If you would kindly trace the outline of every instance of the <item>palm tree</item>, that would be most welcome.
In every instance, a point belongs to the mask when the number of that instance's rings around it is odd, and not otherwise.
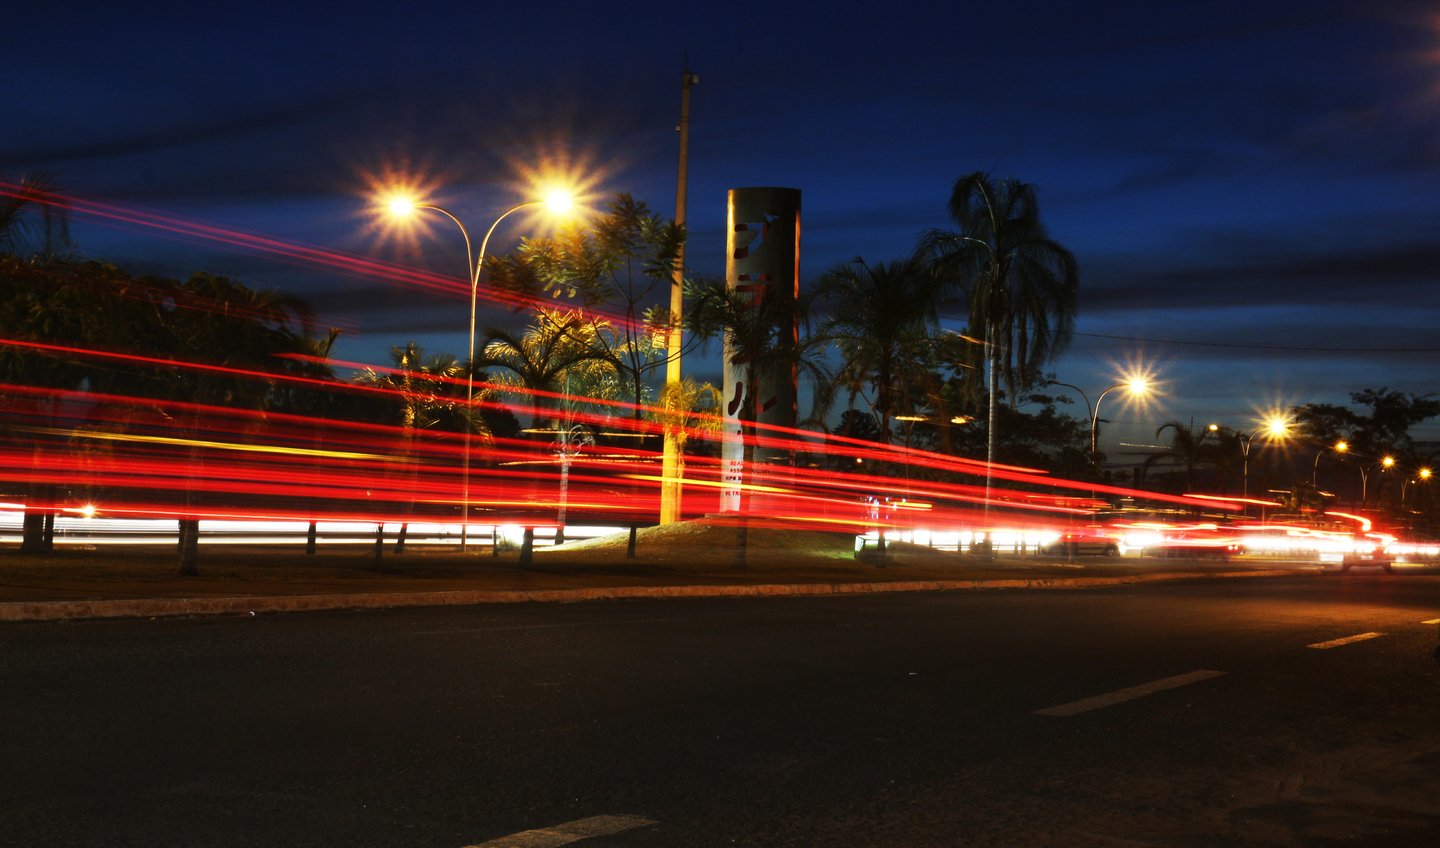
[[[563,228],[554,238],[525,239],[517,256],[497,259],[486,270],[493,285],[533,298],[545,293],[580,301],[585,311],[568,314],[584,319],[589,329],[574,334],[578,343],[605,351],[613,370],[608,378],[613,399],[634,402],[633,419],[643,419],[642,406],[651,400],[650,380],[665,369],[669,358],[668,333],[671,324],[668,307],[645,308],[657,291],[668,291],[687,234],[684,226],[650,211],[647,205],[627,194],[617,193],[607,202],[605,211],[582,224],[577,222]],[[597,318],[601,312],[615,317],[612,323]]]
[[[933,330],[938,327],[937,302],[940,294],[939,277],[922,257],[914,255],[905,259],[868,266],[861,257],[835,265],[821,276],[816,293],[830,304],[830,317],[821,325],[819,336],[837,345],[845,362],[837,376],[846,387],[860,394],[880,418],[880,440],[887,445],[890,440],[890,421],[896,406],[899,376],[914,362],[913,354],[928,341]],[[874,394],[866,394],[864,387],[868,383]]]
[[[809,334],[801,335],[795,329],[809,317],[809,300],[778,296],[756,299],[749,293],[730,289],[724,280],[712,278],[695,283],[690,287],[690,305],[686,320],[695,336],[706,341],[724,337],[731,365],[744,367],[746,387],[738,409],[743,449],[742,474],[754,467],[755,427],[758,417],[758,400],[755,390],[761,370],[799,375],[802,371],[813,380],[813,418],[829,405],[834,391],[823,357],[826,340]],[[740,518],[737,528],[736,566],[744,568],[748,536],[749,488],[742,484]]]
[[[0,178],[0,253],[20,254],[35,253],[45,257],[53,257],[57,247],[68,240],[66,215],[55,205],[55,195],[60,189],[53,176],[46,171],[23,175],[16,183]],[[38,208],[41,218],[38,224],[32,218],[31,211]]]
[[[1162,452],[1151,455],[1145,459],[1142,465],[1142,473],[1147,472],[1155,463],[1165,460],[1174,460],[1185,469],[1185,492],[1192,491],[1195,469],[1203,464],[1216,462],[1216,447],[1208,442],[1213,432],[1207,429],[1188,426],[1178,420],[1173,420],[1162,425],[1156,432],[1157,439],[1167,430],[1172,431],[1169,447]]]
[[[568,419],[575,406],[574,397],[611,397],[621,381],[617,380],[616,360],[600,338],[610,328],[606,322],[587,317],[577,310],[569,311],[538,307],[535,312],[535,323],[520,334],[498,328],[487,328],[482,362],[508,371],[495,376],[493,382],[527,390],[531,397],[533,427],[538,430],[546,418],[542,408],[551,405],[545,394],[561,396],[562,416]],[[556,429],[562,434],[561,447],[562,501],[568,493],[569,424],[557,421]],[[526,527],[520,558],[521,567],[528,565],[533,528]],[[562,505],[556,541],[563,540],[564,507]]]
[[[595,387],[613,373],[613,364],[606,352],[595,344],[595,334],[604,329],[574,311],[539,308],[535,314],[535,324],[520,333],[493,327],[486,330],[482,364],[495,366],[509,372],[495,375],[494,383],[526,389],[532,393],[534,427],[540,427],[546,417],[540,410],[550,402],[541,393],[563,394],[568,398],[572,391]],[[567,385],[567,379],[580,381],[581,386]]]
[[[969,329],[983,337],[988,373],[988,462],[995,462],[999,378],[1003,375],[1011,397],[1043,378],[1043,366],[1055,360],[1069,343],[1076,312],[1078,273],[1073,254],[1051,238],[1041,222],[1034,187],[1013,178],[997,179],[987,172],[979,171],[956,179],[948,207],[959,231],[930,230],[922,236],[918,250],[966,292],[969,306]]]
[[[447,429],[478,433],[482,439],[488,439],[489,434],[473,405],[466,404],[458,379],[466,375],[467,367],[452,353],[426,354],[421,346],[413,341],[401,347],[392,347],[389,355],[394,368],[383,373],[368,368],[356,377],[357,384],[394,392],[398,400],[402,443],[401,453],[409,465],[417,432],[439,428],[442,424]],[[403,553],[408,526],[407,521],[402,523],[397,541],[396,554]],[[376,557],[378,562],[383,556],[383,522],[377,530]],[[414,510],[413,493],[407,505],[407,513]],[[415,473],[412,468],[412,490]]]
[[[709,383],[699,384],[692,378],[684,377],[678,382],[666,383],[656,408],[647,414],[651,420],[673,429],[679,447],[677,476],[683,476],[684,466],[684,448],[691,434],[699,432],[714,433],[721,429],[723,397],[718,389]]]
[[[409,342],[402,347],[392,346],[389,355],[394,368],[381,372],[368,368],[355,377],[356,384],[394,392],[399,403],[398,422],[405,434],[403,438],[412,439],[415,431],[434,429],[443,424],[449,429],[461,430],[468,427],[483,437],[487,435],[479,416],[469,414],[462,393],[457,390],[459,379],[464,377],[467,367],[453,354],[444,352],[427,355],[422,347],[414,342]]]
[[[1230,484],[1234,479],[1243,477],[1245,460],[1244,455],[1244,435],[1229,428],[1222,427],[1211,431],[1212,443],[1210,447],[1210,455],[1214,464],[1213,486],[1217,492],[1228,492]]]

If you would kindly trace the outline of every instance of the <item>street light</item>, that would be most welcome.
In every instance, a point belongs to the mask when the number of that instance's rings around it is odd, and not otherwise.
[[[1312,486],[1318,489],[1318,460],[1329,448],[1322,448],[1317,454],[1314,462],[1312,466]],[[1348,449],[1348,443],[1344,441],[1339,441],[1333,446],[1333,450],[1339,453],[1345,453]],[[1216,425],[1212,425],[1212,431]]]
[[[1406,488],[1409,482],[1414,482],[1419,483],[1427,480],[1431,477],[1432,473],[1431,469],[1427,468],[1420,468],[1417,473],[1417,478],[1413,481],[1408,479],[1402,483],[1402,491],[1401,508],[1404,508]]]
[[[489,228],[482,240],[478,258],[472,252],[472,243],[467,229],[457,216],[444,208],[431,204],[418,203],[408,198],[396,197],[388,204],[390,212],[397,216],[408,216],[418,210],[430,210],[441,213],[457,224],[465,241],[467,252],[467,272],[471,280],[467,381],[467,410],[472,409],[476,318],[478,287],[489,239],[500,223],[511,214],[523,208],[545,204],[556,214],[562,214],[570,208],[572,200],[568,193],[556,191],[543,199],[524,201],[509,208],[499,216]],[[469,478],[471,445],[470,430],[467,425],[464,442],[461,553],[466,553],[468,539]]]
[[[1138,377],[1126,382],[1114,385],[1104,390],[1097,399],[1091,416],[1092,420],[1091,428],[1092,444],[1091,454],[1092,464],[1094,464],[1098,453],[1098,416],[1101,402],[1108,393],[1116,389],[1127,389],[1132,395],[1143,395],[1148,391],[1149,387],[1148,381],[1142,377]]]
[[[1213,432],[1227,430],[1235,435],[1241,441],[1242,449],[1242,459],[1243,497],[1248,498],[1248,457],[1253,439],[1262,433],[1267,434],[1272,441],[1285,438],[1288,434],[1289,423],[1280,418],[1273,418],[1263,426],[1254,430],[1249,434],[1229,428],[1223,428],[1216,424],[1209,425],[1209,429]]]
[[[1368,478],[1365,472],[1364,464],[1359,464],[1359,468],[1362,478],[1362,495],[1361,506],[1363,507],[1368,500]],[[1395,463],[1395,459],[1391,456],[1384,456],[1380,464],[1383,470],[1391,468]],[[1402,487],[1402,500],[1403,498],[1403,485]]]

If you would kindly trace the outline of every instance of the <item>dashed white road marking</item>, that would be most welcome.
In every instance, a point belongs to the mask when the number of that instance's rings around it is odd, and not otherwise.
[[[687,619],[679,618],[644,618],[638,619],[587,621],[565,622],[561,623],[488,627],[460,628],[433,630],[410,631],[408,635],[435,635],[515,631],[522,630],[545,629],[556,629],[640,623],[682,621]]]
[[[657,822],[636,816],[617,815],[600,815],[546,828],[526,831],[495,839],[470,848],[549,848],[588,838],[609,835],[644,826],[655,824]]]
[[[1068,716],[1112,705],[1162,691],[1223,675],[1228,672],[1207,670],[1200,670],[1155,681],[1149,683],[1070,703],[1035,711],[1036,715]]]
[[[1384,635],[1384,634],[1376,632],[1371,632],[1309,645],[1308,648],[1327,649],[1359,641],[1366,640]]]
[[[1420,623],[1428,625],[1433,624],[1440,624],[1440,619],[1431,619],[1433,620],[1423,621]]]

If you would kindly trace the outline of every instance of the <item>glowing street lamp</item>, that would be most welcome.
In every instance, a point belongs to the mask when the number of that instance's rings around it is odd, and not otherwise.
[[[1323,448],[1317,454],[1314,462],[1312,465],[1312,486],[1318,488],[1318,460],[1325,452],[1332,448]],[[1333,446],[1333,450],[1337,453],[1342,454],[1348,451],[1348,443],[1344,441],[1339,441]],[[1215,425],[1211,425],[1212,430],[1216,429]]]
[[[478,257],[472,253],[471,241],[468,231],[458,217],[446,209],[432,204],[418,203],[409,198],[395,197],[387,204],[391,214],[400,217],[408,216],[419,210],[432,210],[448,217],[460,227],[467,249],[467,271],[471,279],[467,382],[467,410],[473,405],[473,380],[476,326],[476,307],[478,288],[489,239],[500,223],[511,214],[523,208],[545,204],[557,215],[566,213],[573,203],[569,193],[556,191],[543,199],[525,201],[511,207],[501,214],[488,229],[481,243]],[[469,473],[470,467],[470,430],[466,427],[463,462],[463,490],[461,552],[466,552],[468,538]]]
[[[1408,479],[1402,483],[1402,490],[1401,507],[1404,508],[1406,489],[1409,482],[1415,482],[1418,484],[1428,480],[1432,475],[1431,469],[1427,468],[1420,468],[1417,472],[1416,479],[1412,481]]]
[[[1366,473],[1364,463],[1358,465],[1362,480],[1362,494],[1361,507],[1368,501],[1368,476]],[[1386,470],[1394,466],[1395,460],[1392,456],[1388,456],[1383,457],[1380,463],[1381,469]],[[1402,500],[1403,498],[1403,485],[1402,487]]]
[[[1096,400],[1092,414],[1091,434],[1092,438],[1091,458],[1094,463],[1098,453],[1098,415],[1101,403],[1107,394],[1116,389],[1126,389],[1131,395],[1142,396],[1149,390],[1149,382],[1144,377],[1137,377],[1126,382],[1114,385],[1104,390]]]
[[[1280,418],[1272,418],[1263,426],[1256,429],[1248,434],[1228,428],[1223,428],[1216,424],[1209,425],[1209,429],[1213,432],[1227,430],[1235,435],[1241,441],[1242,455],[1243,496],[1248,498],[1248,458],[1253,438],[1264,433],[1272,441],[1279,441],[1285,439],[1289,434],[1290,423]]]

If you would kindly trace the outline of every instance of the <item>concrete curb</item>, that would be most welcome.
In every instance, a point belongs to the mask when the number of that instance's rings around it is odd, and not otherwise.
[[[1323,569],[1308,568],[1214,573],[1161,573],[1112,577],[920,581],[830,584],[766,584],[723,586],[650,586],[514,591],[468,591],[288,596],[251,596],[216,598],[192,598],[0,603],[0,622],[25,622],[266,613],[430,606],[461,606],[504,603],[547,602],[572,602],[629,598],[730,597],[869,594],[898,592],[1032,588],[1089,588],[1168,580],[1287,576],[1317,572]]]

